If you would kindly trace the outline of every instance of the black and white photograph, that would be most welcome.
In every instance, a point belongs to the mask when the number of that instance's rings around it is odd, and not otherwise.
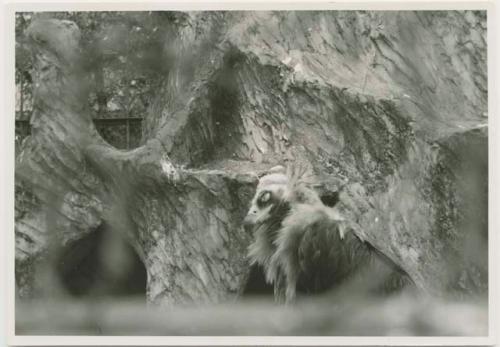
[[[453,9],[336,9],[331,7],[261,9],[141,8],[126,9],[30,10],[23,8],[12,11],[12,83],[6,91],[11,94],[13,109],[3,117],[15,124],[14,144],[13,229],[3,230],[12,238],[12,325],[15,337],[169,337],[286,337],[291,344],[306,337],[353,337],[491,337],[491,239],[493,231],[488,222],[488,132],[489,10],[484,5]]]

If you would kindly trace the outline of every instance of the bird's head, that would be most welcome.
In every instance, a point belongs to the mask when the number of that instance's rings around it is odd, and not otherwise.
[[[277,166],[268,171],[265,175],[260,178],[259,181],[254,198],[252,200],[250,208],[248,213],[244,220],[244,224],[247,226],[257,225],[267,221],[272,218],[274,213],[279,206],[284,203],[284,196],[286,191],[288,180],[285,170],[282,166]]]
[[[311,176],[303,166],[291,166],[286,169],[282,166],[276,166],[266,172],[259,180],[255,195],[252,200],[250,209],[244,221],[245,226],[258,225],[271,220],[279,221],[283,219],[293,205],[297,203],[308,204],[316,204],[321,203],[318,194],[308,187],[308,181]]]

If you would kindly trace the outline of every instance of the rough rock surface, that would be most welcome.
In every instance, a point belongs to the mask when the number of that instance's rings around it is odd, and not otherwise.
[[[126,235],[143,260],[148,273],[147,293],[149,301],[168,304],[192,301],[225,301],[239,293],[249,272],[244,253],[251,238],[240,225],[257,180],[251,171],[259,172],[279,163],[304,162],[312,166],[319,182],[330,191],[340,191],[339,209],[351,220],[353,231],[373,244],[409,272],[420,289],[433,293],[475,293],[487,290],[487,114],[486,13],[473,11],[413,12],[378,12],[359,11],[279,12],[200,12],[178,13],[173,17],[175,33],[165,46],[176,58],[144,122],[144,146],[125,153],[107,145],[96,132],[85,109],[84,85],[78,59],[78,30],[72,23],[46,20],[33,23],[29,30],[35,56],[35,111],[31,119],[33,130],[16,161],[16,269],[19,292],[28,295],[33,281],[33,264],[50,250],[50,235],[66,235],[52,238],[56,245],[82,237],[105,220]],[[37,203],[32,206],[22,202],[24,194],[35,194]]]

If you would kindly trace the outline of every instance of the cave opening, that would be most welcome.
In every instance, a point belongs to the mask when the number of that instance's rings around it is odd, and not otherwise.
[[[260,298],[265,297],[273,298],[274,293],[273,286],[266,282],[263,268],[260,266],[255,264],[251,266],[251,267],[242,295],[243,298],[258,297]]]
[[[57,272],[66,291],[71,295],[75,297],[87,298],[108,297],[146,296],[146,289],[147,273],[144,264],[134,249],[124,237],[117,232],[112,231],[104,222],[98,228],[81,239],[70,243],[61,250],[56,263]]]

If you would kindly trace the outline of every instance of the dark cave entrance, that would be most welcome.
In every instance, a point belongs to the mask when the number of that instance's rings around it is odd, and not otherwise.
[[[145,266],[131,245],[119,233],[111,231],[107,224],[102,224],[98,228],[80,240],[70,243],[62,249],[57,260],[56,267],[62,283],[69,294],[76,297],[105,297],[146,296],[146,286],[147,274]]]
[[[260,298],[269,296],[269,298],[274,298],[274,293],[273,286],[267,283],[265,279],[265,275],[263,270],[261,266],[255,265],[251,265],[250,272],[246,284],[243,290],[242,297],[245,298],[258,297]]]

